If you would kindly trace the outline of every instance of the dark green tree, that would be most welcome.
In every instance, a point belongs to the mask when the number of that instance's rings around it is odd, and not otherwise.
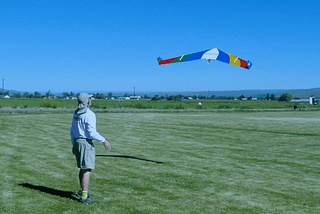
[[[69,93],[67,92],[63,92],[62,95],[62,96],[65,100],[68,96],[69,98]]]
[[[237,98],[240,100],[241,100],[246,97],[243,95],[242,95]]]
[[[34,92],[34,97],[37,98],[41,98],[42,97],[40,93],[37,91]]]
[[[266,100],[269,100],[270,98],[269,93],[267,93]]]
[[[113,93],[111,92],[109,92],[107,96],[109,99],[113,96]]]
[[[97,93],[94,97],[97,99],[105,99],[105,95],[103,94]]]
[[[275,95],[273,94],[271,94],[270,99],[272,100],[276,100]]]
[[[17,92],[19,93],[14,93],[13,97],[17,98],[21,98],[21,96],[22,98],[21,93]]]
[[[46,97],[50,97],[52,95],[50,91],[50,89],[47,93],[46,91]]]
[[[159,95],[156,95],[150,100],[155,101],[162,99],[160,98]]]
[[[292,95],[288,93],[286,93],[282,94],[279,98],[279,101],[291,101],[292,97]]]
[[[215,95],[211,95],[210,99],[215,99],[217,97]]]

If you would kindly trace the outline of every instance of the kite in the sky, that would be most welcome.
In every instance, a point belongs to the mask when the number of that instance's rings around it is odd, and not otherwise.
[[[201,59],[207,59],[208,63],[212,60],[216,60],[227,63],[233,65],[249,69],[251,68],[252,64],[250,61],[246,61],[238,57],[218,49],[219,48],[215,48],[211,49],[195,53],[189,54],[184,55],[168,59],[163,60],[159,57],[157,58],[159,65],[166,64],[189,61]]]

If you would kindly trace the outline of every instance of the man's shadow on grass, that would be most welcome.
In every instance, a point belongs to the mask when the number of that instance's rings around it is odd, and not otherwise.
[[[23,183],[18,185],[34,190],[36,190],[53,195],[59,196],[65,198],[71,199],[72,200],[79,201],[79,199],[75,197],[73,192],[68,191],[64,191],[51,188],[43,186],[32,185],[32,184],[27,183]]]
[[[79,199],[75,197],[73,192],[68,191],[64,191],[51,188],[48,187],[35,185],[27,183],[22,183],[17,185],[34,190],[36,190],[53,195],[59,196],[61,197],[70,199],[75,201],[79,201]],[[132,156],[120,155],[96,155],[96,157],[107,157],[126,158],[133,159],[143,161],[155,163],[159,164],[163,164],[163,162],[156,161],[152,160],[145,159]]]
[[[160,164],[163,164],[163,162],[156,161],[152,160],[145,159],[132,156],[120,155],[96,155],[96,157],[113,157],[122,158],[126,158],[138,160],[149,162]]]

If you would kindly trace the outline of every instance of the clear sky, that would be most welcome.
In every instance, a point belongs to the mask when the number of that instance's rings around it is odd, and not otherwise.
[[[320,81],[319,53],[320,47],[320,0],[314,0],[262,0],[204,0],[178,0],[145,1],[119,0],[115,1],[99,0],[79,0],[75,1],[51,0],[0,0],[0,79],[5,78],[5,89],[32,92],[36,91],[67,92],[75,91],[132,92],[135,86],[136,93],[143,92],[237,90],[264,89],[301,89],[318,88]],[[159,55],[164,59],[205,50],[216,47],[253,63],[252,69],[248,70],[216,61],[209,64],[204,60],[200,60],[159,66],[156,59]]]

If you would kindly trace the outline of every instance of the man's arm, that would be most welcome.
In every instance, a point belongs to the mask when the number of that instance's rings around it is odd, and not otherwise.
[[[104,146],[106,150],[111,150],[111,146],[109,142],[102,136],[97,132],[96,127],[96,117],[94,113],[92,113],[89,118],[88,127],[88,131],[91,137],[96,140],[100,141]]]
[[[102,143],[103,143],[107,140],[97,132],[96,127],[96,117],[94,113],[90,113],[92,114],[88,115],[88,118],[87,131],[91,139],[94,139]]]

